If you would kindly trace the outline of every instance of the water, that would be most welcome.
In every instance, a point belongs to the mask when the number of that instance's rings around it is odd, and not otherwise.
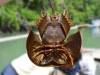
[[[100,61],[95,63],[97,64],[96,68],[96,75],[100,75]]]

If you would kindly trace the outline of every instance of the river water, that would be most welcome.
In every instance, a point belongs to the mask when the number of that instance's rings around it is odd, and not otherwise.
[[[95,63],[97,64],[96,68],[96,75],[100,75],[100,61]]]

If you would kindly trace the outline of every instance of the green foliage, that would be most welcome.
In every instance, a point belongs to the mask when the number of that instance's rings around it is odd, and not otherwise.
[[[23,16],[25,18],[29,21],[36,20],[36,19],[38,15],[37,12],[38,14],[38,12],[30,10],[26,8],[25,8],[21,10],[21,16]]]
[[[3,6],[0,8],[1,14],[0,18],[2,21],[1,22],[1,26],[4,25],[8,25],[8,24],[16,29],[16,30],[20,28],[19,27],[18,25],[19,25],[16,19],[16,6],[14,7],[15,6],[6,5],[8,6]]]
[[[7,3],[7,4],[0,7],[0,27],[10,25],[8,26],[13,27],[13,30],[17,30],[17,32],[20,28],[20,26],[22,22],[20,22],[24,19],[25,20],[29,23],[33,21],[34,19],[35,21],[38,15],[37,11],[33,11],[29,9],[26,7],[24,7],[18,3],[17,5],[13,0],[13,4],[12,2]]]
[[[99,12],[99,8],[100,2],[100,1],[97,0],[98,2],[97,2],[94,0],[69,0],[71,1],[67,0],[65,2],[67,10],[68,10],[71,16],[74,23],[75,24],[80,23],[84,23],[89,22],[93,19],[95,18],[93,17],[97,17],[95,13],[98,9]],[[97,7],[97,5],[98,5],[98,6]]]
[[[100,7],[100,1],[98,0],[69,0],[71,1],[67,0],[61,0],[57,1],[59,0],[54,0],[56,3],[56,11],[60,13],[62,13],[64,9],[63,7],[65,7],[65,8],[69,13],[69,14],[71,17],[74,23],[74,24],[85,23],[89,22],[93,19],[99,17],[100,17],[100,13],[99,15],[100,11],[99,9]]]
[[[40,13],[41,9],[43,9],[43,7],[44,7],[46,11],[50,14],[51,14],[51,8],[50,8],[48,0],[11,0],[10,2],[2,6],[0,6],[0,27],[6,24],[3,23],[6,23],[13,27],[14,28],[16,29],[14,30],[19,30],[20,26],[22,20],[20,19],[24,19],[27,20],[30,25],[31,22],[32,24],[34,20],[35,22]],[[98,0],[54,0],[56,7],[55,6],[56,10],[55,11],[59,13],[63,13],[64,8],[64,6],[67,11],[68,9],[69,14],[71,17],[74,23],[74,24],[85,23],[89,22],[93,19],[96,18],[100,18],[100,1]]]

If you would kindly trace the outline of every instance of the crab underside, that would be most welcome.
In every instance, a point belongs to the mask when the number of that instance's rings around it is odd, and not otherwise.
[[[55,14],[51,16],[48,16],[46,13],[45,15],[43,14],[40,19],[37,25],[38,31],[39,32],[35,32],[31,30],[27,39],[27,52],[30,59],[33,63],[39,66],[66,66],[68,68],[73,66],[80,58],[81,52],[80,54],[81,44],[81,38],[80,31],[77,31],[75,34],[71,35],[68,37],[67,36],[70,29],[71,23],[66,14],[64,12],[63,14],[57,15]],[[64,40],[67,39],[67,41]]]

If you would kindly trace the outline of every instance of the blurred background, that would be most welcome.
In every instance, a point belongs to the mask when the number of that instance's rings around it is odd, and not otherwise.
[[[21,55],[26,52],[26,39],[28,31],[33,27],[34,29],[36,21],[40,15],[42,9],[48,12],[48,14],[50,14],[52,13],[49,0],[0,0],[0,71],[15,58],[19,57]],[[72,20],[73,24],[73,26],[83,25],[83,27],[80,27],[82,36],[82,46],[88,48],[99,48],[100,50],[100,0],[54,0],[50,0],[54,2],[51,3],[57,6],[54,7],[57,13],[62,13],[62,12],[65,8],[68,12],[69,16]],[[97,65],[98,64],[97,68],[96,75],[99,75],[100,68],[100,64],[99,60],[98,62],[96,61]],[[85,28],[84,26],[85,24]]]

